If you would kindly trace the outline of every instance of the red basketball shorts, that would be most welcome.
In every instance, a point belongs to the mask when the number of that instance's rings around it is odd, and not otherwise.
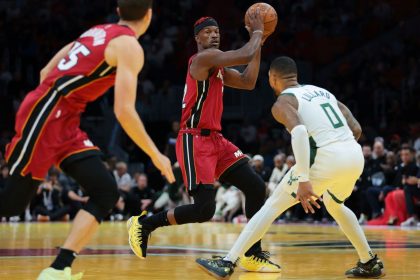
[[[245,156],[238,147],[223,137],[221,133],[212,130],[207,137],[200,134],[200,129],[184,129],[178,135],[176,146],[176,151],[177,159],[181,168],[185,185],[189,192],[196,189],[198,185],[213,185],[216,179],[232,168],[240,164],[248,162],[248,157]]]
[[[86,134],[79,128],[81,112],[76,111],[63,97],[51,90],[40,92],[38,89],[28,94],[17,112],[15,127],[16,134],[6,148],[6,160],[10,169],[10,174],[18,174],[24,176],[30,174],[33,179],[42,180],[45,178],[50,167],[54,165],[60,166],[64,161],[68,162],[83,157],[90,156],[90,154],[100,154],[99,149],[93,145]]]

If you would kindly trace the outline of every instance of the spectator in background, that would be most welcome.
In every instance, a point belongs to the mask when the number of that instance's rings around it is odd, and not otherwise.
[[[420,190],[419,186],[418,181],[420,177],[419,169],[416,164],[414,160],[414,150],[411,148],[402,148],[400,154],[401,152],[401,185],[404,190],[406,206],[409,218],[400,225],[403,226],[411,226],[415,225],[419,222],[418,215],[415,208],[414,198],[420,199]]]
[[[286,159],[286,163],[288,167],[288,170],[295,165],[296,162],[294,157],[293,155],[289,155]]]
[[[401,163],[395,167],[396,172],[394,181],[391,185],[387,185],[381,188],[373,188],[373,187],[368,190],[368,201],[375,211],[381,213],[381,207],[379,201],[384,201],[390,192],[396,189],[404,189],[407,184],[406,179],[410,177],[416,176],[418,168],[414,162],[413,157],[412,149],[408,147],[405,147],[400,150],[400,155]],[[394,214],[396,209],[390,204],[390,210],[392,210],[388,219],[388,224],[397,224],[402,221],[397,221],[396,219],[398,216]],[[417,217],[414,212],[411,217],[406,221],[407,223],[402,222],[402,225],[413,225],[417,222]],[[401,194],[394,193],[394,198],[390,199],[398,202],[397,196]],[[394,204],[396,203],[390,202]],[[385,206],[386,209],[386,203]]]
[[[175,149],[176,141],[180,127],[180,125],[178,121],[173,121],[172,124],[172,129],[169,133],[167,137],[166,145],[165,150],[165,155],[170,159],[172,164],[173,164],[177,161]]]
[[[69,179],[66,185],[63,186],[62,196],[62,200],[65,206],[69,208],[68,214],[69,212],[70,218],[71,219],[73,219],[79,210],[83,208],[83,205],[87,203],[89,199],[89,197],[88,196],[84,196],[83,192],[80,187],[72,178],[67,178]]]
[[[251,164],[256,173],[261,177],[266,184],[266,186],[269,181],[270,175],[271,175],[271,171],[269,167],[265,167],[264,164],[264,159],[261,155],[257,154],[252,157]]]
[[[155,192],[152,188],[148,186],[148,178],[146,174],[142,172],[137,179],[136,186],[130,190],[130,192],[125,201],[126,209],[125,207],[125,212],[131,216],[136,215],[140,215],[141,212],[145,210],[149,211],[153,211],[153,205]]]
[[[371,185],[371,179],[372,171],[374,167],[374,161],[372,157],[372,149],[370,145],[366,144],[362,146],[362,150],[365,162],[363,171],[357,182],[351,195],[345,203],[349,208],[353,210],[356,215],[359,215],[359,223],[364,224],[368,220],[371,213],[371,208],[368,203],[366,197],[368,189]],[[380,213],[374,214],[379,215]]]
[[[378,218],[368,221],[367,225],[400,225],[401,221],[405,221],[408,217],[408,214],[406,210],[405,198],[404,191],[400,189],[396,189],[388,194],[385,199],[384,214]]]
[[[382,165],[382,169],[385,175],[385,181],[389,184],[393,182],[394,182],[396,174],[395,165],[396,167],[397,161],[396,156],[394,152],[390,151],[389,150],[386,154],[386,163]]]
[[[372,158],[374,162],[373,164],[374,166],[374,171],[372,172],[378,172],[383,171],[383,165],[386,164],[386,152],[385,150],[383,141],[375,141],[374,145],[373,146]]]
[[[126,193],[130,192],[131,186],[131,177],[129,173],[126,171],[128,171],[127,164],[121,161],[116,163],[116,170],[114,170],[114,176],[118,186],[118,189],[124,193]]]
[[[286,162],[286,156],[284,153],[280,153],[275,156],[273,162],[274,160],[274,168],[272,171],[271,176],[270,176],[268,185],[269,195],[271,195],[274,190],[288,170],[289,170],[288,165],[284,162]]]
[[[215,214],[213,219],[217,221],[224,221],[231,222],[234,217],[234,214],[241,208],[244,196],[242,194],[240,190],[233,186],[222,186],[219,182],[215,181],[215,186],[218,190],[216,196],[216,207]]]
[[[58,178],[59,172],[55,170],[51,170],[49,175],[49,179],[43,182],[38,188],[37,195],[34,200],[34,214],[37,218],[37,221],[56,221],[62,219],[68,221],[69,217],[68,213],[70,208],[67,206],[63,206],[61,199],[61,193],[62,189],[58,182]]]
[[[180,205],[190,204],[191,202],[189,196],[186,192],[185,187],[182,176],[182,172],[177,161],[173,166],[173,172],[175,177],[175,181],[171,184],[167,183],[165,186],[163,191],[154,203],[154,209],[157,211],[166,209],[173,208]]]
[[[391,172],[390,168],[393,163],[393,159],[392,154],[386,160],[385,164],[382,164],[382,169],[384,172],[383,178],[376,173],[377,177],[372,177],[375,179],[371,182],[378,183],[368,189],[367,193],[368,201],[372,211],[372,217],[373,219],[378,217],[382,214],[381,209],[381,204],[384,200],[387,194],[397,188],[402,188],[402,182],[403,174],[407,172],[407,164],[409,164],[409,157],[407,157],[407,153],[401,148],[400,155],[402,163],[394,168],[395,170],[395,176],[390,176]],[[388,174],[388,177],[394,177],[394,182],[384,182],[387,184],[378,184],[386,179],[385,174]],[[413,162],[413,157],[411,157],[410,161]],[[414,172],[415,175],[418,172]]]
[[[382,216],[368,222],[369,225],[396,225],[409,226],[414,225],[418,220],[418,216],[414,208],[414,198],[420,198],[419,179],[420,175],[420,171],[417,171],[417,177],[408,174],[414,174],[415,166],[414,162],[411,158],[414,153],[411,148],[402,148],[400,154],[403,163],[399,166],[404,165],[406,170],[403,172],[399,169],[397,174],[398,178],[402,178],[401,184],[403,189],[399,188],[389,193],[385,199],[385,210]]]

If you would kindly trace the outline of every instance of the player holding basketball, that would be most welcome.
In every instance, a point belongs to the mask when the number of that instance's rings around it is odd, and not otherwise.
[[[223,86],[244,89],[253,89],[259,72],[261,46],[263,38],[263,21],[259,10],[255,10],[251,16],[249,29],[250,35],[250,41],[238,50],[224,52],[218,49],[220,41],[219,28],[217,23],[213,18],[207,17],[199,19],[194,26],[195,39],[197,43],[198,53],[192,56],[189,61],[185,91],[182,103],[181,129],[178,136],[176,149],[178,161],[182,170],[184,182],[190,194],[194,199],[194,204],[181,206],[171,210],[162,212],[146,218],[145,213],[140,216],[132,217],[128,222],[131,248],[138,257],[145,258],[148,240],[151,232],[159,227],[180,224],[208,222],[213,216],[215,211],[215,199],[216,191],[213,185],[216,178],[230,183],[243,191],[246,197],[246,214],[248,218],[252,217],[263,205],[265,197],[265,184],[249,165],[247,157],[234,145],[223,137],[221,133],[221,119],[223,108]],[[260,241],[256,240],[246,253],[240,264],[244,269],[251,271],[279,272],[281,267],[269,261],[268,253],[262,251]],[[247,64],[246,70],[242,73],[228,67]]]
[[[144,60],[143,51],[137,40],[147,29],[150,23],[152,14],[152,0],[118,0],[118,12],[121,18],[118,24],[108,24],[95,26],[84,33],[75,41],[69,44],[59,51],[41,72],[41,83],[36,89],[28,94],[20,106],[16,119],[16,134],[6,149],[6,159],[10,169],[10,176],[5,187],[0,194],[0,216],[12,216],[22,213],[36,192],[38,185],[42,181],[51,165],[59,165],[66,173],[74,178],[85,190],[90,199],[83,209],[77,215],[70,233],[54,262],[38,276],[39,280],[62,279],[80,279],[82,275],[71,276],[71,266],[77,253],[85,246],[97,229],[101,221],[114,206],[119,197],[116,183],[103,164],[99,155],[99,149],[93,145],[79,127],[80,117],[87,104],[102,95],[115,84],[115,99],[114,110],[117,118],[126,132],[140,148],[144,150],[169,181],[174,181],[169,159],[162,155],[148,135],[135,109],[137,76],[143,66]]]
[[[248,223],[225,258],[213,259],[197,259],[197,263],[213,275],[219,278],[228,279],[233,272],[236,262],[253,243],[261,238],[268,229],[276,217],[300,201],[306,213],[310,212],[314,213],[313,205],[319,208],[316,198],[322,195],[326,208],[356,249],[360,259],[356,267],[346,271],[345,276],[353,278],[377,278],[385,275],[383,263],[373,253],[360,226],[354,213],[348,208],[343,203],[351,194],[356,181],[359,177],[364,167],[364,160],[361,148],[357,141],[361,134],[361,127],[348,108],[337,100],[334,95],[322,88],[310,85],[300,85],[297,79],[298,71],[295,63],[290,57],[279,57],[272,62],[269,73],[269,83],[278,98],[272,109],[272,114],[277,121],[283,124],[291,134],[292,146],[296,160],[296,164],[285,176],[276,188],[274,192],[261,209]]]

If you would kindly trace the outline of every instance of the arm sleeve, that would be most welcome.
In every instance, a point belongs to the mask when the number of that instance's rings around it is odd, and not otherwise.
[[[310,154],[310,150],[309,137],[306,127],[303,125],[297,125],[292,129],[291,134],[291,140],[292,146],[296,161],[296,169],[297,175],[299,179],[298,182],[305,182],[309,181]]]

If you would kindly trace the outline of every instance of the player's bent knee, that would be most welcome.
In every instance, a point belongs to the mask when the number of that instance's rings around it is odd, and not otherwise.
[[[101,222],[109,213],[114,207],[118,200],[120,196],[117,189],[117,184],[111,183],[103,186],[100,193],[95,193],[91,195],[89,201],[83,209],[88,212],[94,216],[98,222]]]
[[[214,215],[216,208],[216,203],[212,201],[210,201],[200,206],[200,208],[198,212],[199,213],[199,217],[198,221],[199,223],[206,222],[212,219]]]
[[[323,202],[326,208],[329,213],[336,211],[342,207],[343,207],[343,204],[341,203],[336,202],[329,194],[324,194],[323,198]]]

